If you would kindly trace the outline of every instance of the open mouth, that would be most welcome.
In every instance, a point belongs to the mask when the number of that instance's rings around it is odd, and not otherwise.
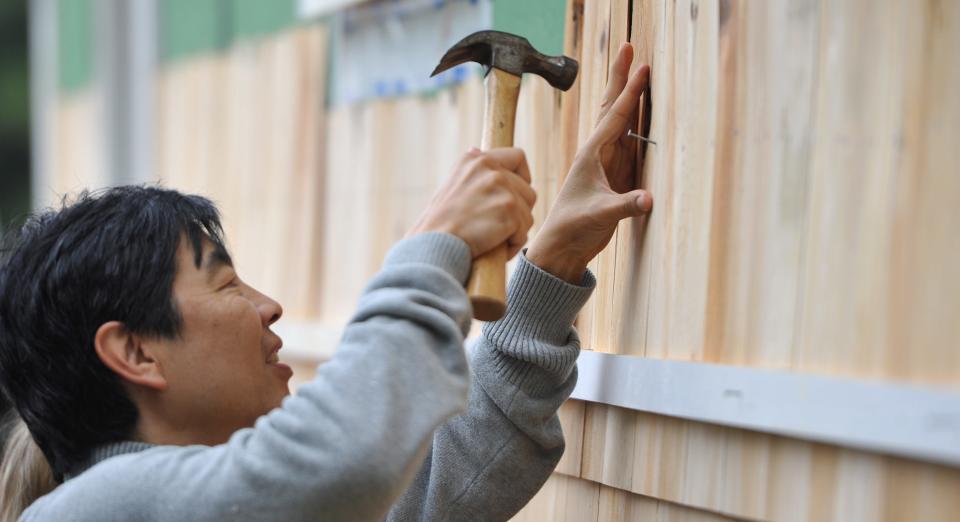
[[[266,360],[266,364],[275,364],[279,363],[279,352],[283,345],[282,340],[278,340],[274,348],[271,350],[270,354]]]
[[[273,351],[266,361],[269,364],[275,364],[279,363],[279,356],[278,351]]]

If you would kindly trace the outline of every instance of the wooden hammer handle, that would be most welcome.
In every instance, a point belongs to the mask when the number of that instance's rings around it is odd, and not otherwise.
[[[515,118],[521,78],[493,67],[486,79],[486,95],[483,131],[481,149],[486,150],[499,147],[511,147],[513,143]],[[506,276],[507,246],[505,243],[474,260],[467,289],[472,305],[474,318],[485,321],[493,321],[502,317],[506,309]]]

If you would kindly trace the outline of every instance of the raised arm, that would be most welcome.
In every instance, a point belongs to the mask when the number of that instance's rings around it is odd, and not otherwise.
[[[580,350],[579,338],[572,326],[574,317],[591,293],[595,283],[592,275],[585,271],[580,285],[569,284],[545,272],[521,256],[508,289],[508,312],[501,320],[486,324],[481,337],[470,349],[470,363],[473,376],[467,411],[444,424],[434,437],[431,454],[418,473],[415,481],[391,512],[391,520],[505,520],[514,514],[539,490],[563,453],[564,441],[556,411],[573,389],[576,379],[575,362]]]
[[[108,459],[61,485],[62,490],[39,501],[24,515],[26,520],[76,519],[81,520],[145,519],[150,520],[376,520],[382,518],[414,474],[428,447],[434,428],[465,407],[469,375],[462,347],[471,314],[463,287],[470,265],[470,251],[460,239],[441,233],[425,233],[403,241],[390,252],[381,272],[368,284],[334,358],[319,368],[316,378],[251,427],[236,432],[226,444],[215,446],[154,446],[134,442],[104,447],[96,452],[128,453]]]
[[[25,520],[380,520],[410,483],[429,449],[435,428],[466,406],[469,376],[462,342],[470,324],[470,306],[463,288],[473,258],[504,242],[523,244],[532,219],[533,194],[523,154],[517,149],[500,149],[486,153],[469,151],[409,238],[394,246],[381,270],[367,286],[333,360],[319,368],[316,378],[251,427],[235,432],[227,443],[215,446],[155,446],[129,441],[96,448],[89,466],[26,511]]]
[[[392,520],[507,520],[526,504],[547,479],[563,453],[564,441],[556,411],[575,386],[579,339],[572,325],[575,315],[586,301],[596,282],[585,266],[608,244],[620,220],[650,212],[653,201],[645,191],[634,189],[636,144],[625,134],[635,126],[639,98],[647,83],[649,68],[640,66],[633,75],[629,75],[633,49],[628,44],[620,49],[611,69],[610,80],[599,122],[592,136],[580,151],[546,222],[517,267],[510,284],[507,315],[499,321],[485,325],[482,337],[470,352],[472,382],[467,411],[444,424],[434,437],[432,449],[412,485],[389,514]]]

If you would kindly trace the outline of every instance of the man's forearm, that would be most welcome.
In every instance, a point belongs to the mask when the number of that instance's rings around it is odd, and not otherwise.
[[[453,418],[438,429],[431,450],[410,489],[403,495],[390,514],[391,520],[450,519],[505,520],[517,512],[540,489],[563,453],[564,438],[555,412],[572,391],[576,381],[575,364],[579,351],[579,341],[572,326],[573,319],[589,296],[595,283],[592,274],[584,272],[581,286],[569,285],[521,258],[510,284],[507,315],[499,321],[485,325],[482,336],[470,350],[472,381],[467,411]]]

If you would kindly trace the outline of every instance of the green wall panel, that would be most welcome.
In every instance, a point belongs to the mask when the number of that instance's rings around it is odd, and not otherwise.
[[[223,48],[229,43],[231,30],[228,17],[230,4],[229,0],[162,0],[159,7],[160,12],[159,43],[161,60],[170,60]]]
[[[60,0],[57,5],[58,45],[58,77],[61,90],[68,92],[84,88],[91,81],[93,66],[93,44],[92,40],[93,8],[91,0]]]
[[[222,49],[239,39],[252,38],[276,32],[297,23],[296,0],[163,0],[160,4],[160,54],[163,62]]]
[[[520,35],[526,37],[537,50],[547,55],[559,55],[563,53],[563,48],[566,0],[493,0],[493,23],[494,29]]]
[[[297,9],[296,0],[234,0],[233,7],[234,36],[241,38],[252,37],[276,32],[295,24],[297,20]]]

